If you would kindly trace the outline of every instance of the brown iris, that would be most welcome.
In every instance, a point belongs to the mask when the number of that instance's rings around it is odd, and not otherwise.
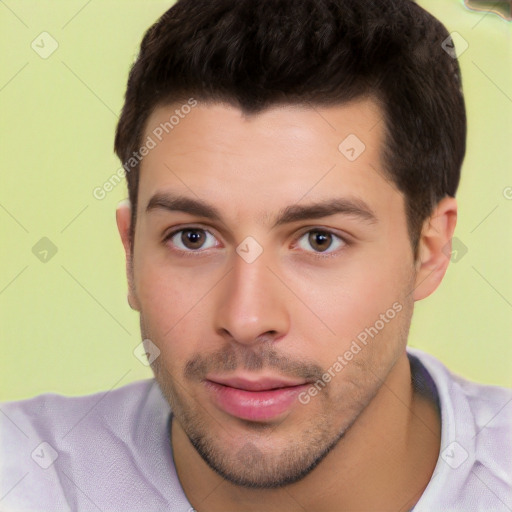
[[[332,242],[332,234],[320,231],[311,231],[308,236],[308,240],[312,248],[318,251],[322,252],[329,248]]]
[[[206,236],[202,230],[194,229],[186,229],[182,231],[181,238],[182,243],[183,242],[184,246],[190,249],[199,249],[204,244]]]

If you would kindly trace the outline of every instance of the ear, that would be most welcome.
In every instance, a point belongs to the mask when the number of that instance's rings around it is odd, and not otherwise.
[[[140,312],[140,307],[136,295],[134,284],[133,263],[133,259],[130,234],[131,220],[131,206],[130,201],[127,199],[118,204],[116,211],[116,219],[118,229],[125,252],[126,260],[126,270],[128,285],[128,302],[131,308]]]
[[[436,290],[444,276],[450,261],[452,240],[453,233],[455,229],[457,218],[457,204],[454,197],[446,197],[438,203],[431,216],[424,223],[419,242],[418,258],[416,262],[416,274],[414,296],[415,301],[426,298]]]

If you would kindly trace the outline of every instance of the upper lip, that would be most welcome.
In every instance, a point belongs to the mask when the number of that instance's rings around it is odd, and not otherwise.
[[[222,377],[212,376],[207,378],[209,381],[234,388],[250,391],[258,391],[275,389],[302,385],[307,382],[303,380],[289,380],[281,378],[267,377],[261,377],[257,379],[249,379],[241,377]]]

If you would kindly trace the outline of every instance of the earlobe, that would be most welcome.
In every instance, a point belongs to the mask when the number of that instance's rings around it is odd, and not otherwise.
[[[134,284],[132,246],[130,234],[131,230],[131,204],[129,200],[124,200],[119,203],[116,210],[116,220],[118,229],[125,252],[126,262],[126,272],[128,284],[128,294],[127,298],[130,306],[133,310],[141,311],[136,296]]]
[[[457,219],[457,204],[454,197],[446,197],[438,203],[431,216],[424,223],[419,243],[418,259],[416,265],[417,270],[413,297],[415,301],[428,297],[438,288],[445,274],[450,261],[451,249],[451,242]]]

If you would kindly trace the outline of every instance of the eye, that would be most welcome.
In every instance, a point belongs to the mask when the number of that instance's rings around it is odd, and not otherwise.
[[[199,252],[199,249],[204,250],[216,246],[215,242],[215,238],[212,234],[205,230],[200,228],[186,228],[170,233],[165,239],[166,242],[170,241],[179,250],[186,252]]]
[[[337,235],[329,231],[318,229],[314,229],[303,234],[298,240],[298,244],[303,250],[308,250],[305,246],[306,244],[313,248],[314,252],[320,254],[329,254],[346,245],[347,245],[347,242]]]

